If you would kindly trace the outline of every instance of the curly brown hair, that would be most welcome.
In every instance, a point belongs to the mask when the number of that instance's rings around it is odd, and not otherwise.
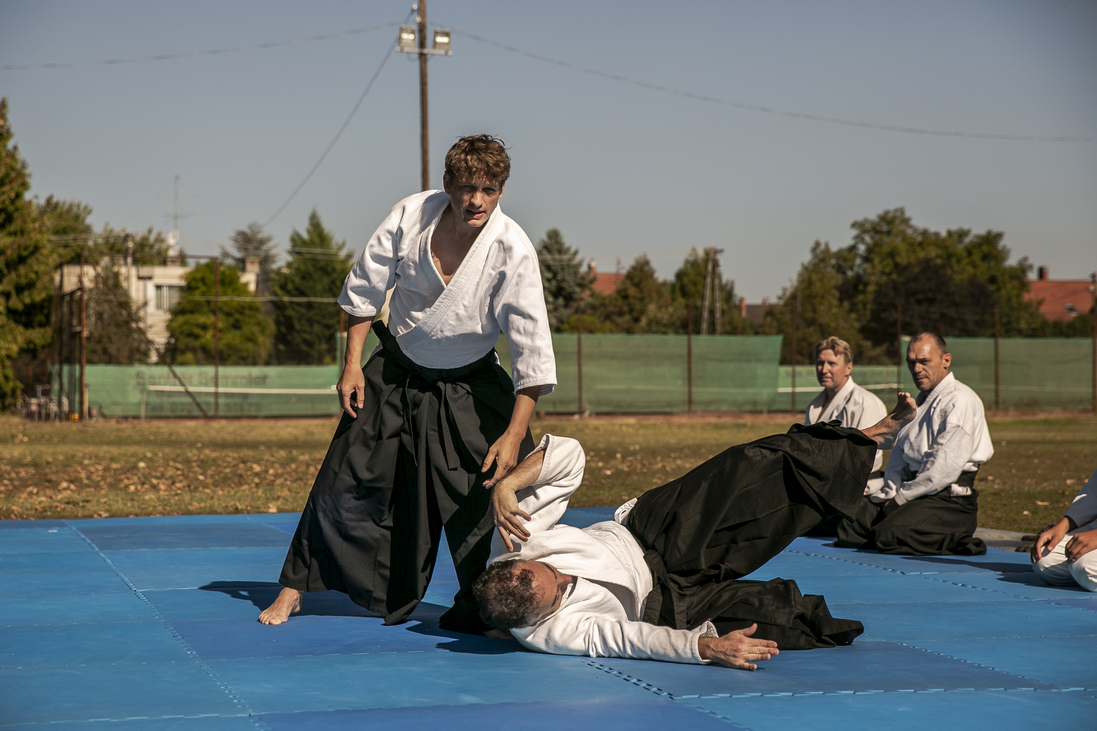
[[[533,589],[534,573],[528,569],[518,567],[519,560],[514,559],[495,563],[488,567],[473,586],[473,593],[479,605],[481,618],[495,629],[506,630],[530,625],[536,622],[538,601]]]
[[[502,187],[508,178],[510,171],[510,159],[502,140],[486,134],[461,137],[450,149],[445,156],[445,182],[450,183],[457,181],[470,181],[477,177],[482,177]]]

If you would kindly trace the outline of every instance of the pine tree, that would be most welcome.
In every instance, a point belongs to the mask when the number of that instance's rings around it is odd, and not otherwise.
[[[36,351],[51,340],[50,318],[53,293],[52,274],[58,260],[56,250],[50,246],[47,227],[32,201],[26,197],[31,182],[27,164],[20,156],[8,118],[8,104],[6,98],[0,98],[0,410],[10,409],[21,388],[11,364],[16,355],[25,350]]]
[[[578,255],[578,251],[569,247],[565,242],[562,234],[556,227],[548,230],[537,246],[537,251],[546,306],[552,331],[559,332],[568,318],[574,315],[575,303],[590,290],[591,276],[583,271],[583,264]]]
[[[107,259],[95,271],[93,284],[89,289],[89,296],[87,304],[87,362],[126,365],[148,363],[151,344],[143,328],[140,310],[136,307],[122,282],[120,274],[111,261]]]
[[[352,266],[353,254],[344,251],[346,241],[336,241],[334,235],[323,226],[320,216],[315,209],[311,212],[304,234],[294,229],[290,235],[289,262],[273,275],[272,293],[277,297],[337,298],[347,273]],[[337,360],[335,335],[338,331],[340,307],[334,302],[276,301],[274,305],[278,362],[285,364],[333,364]]]

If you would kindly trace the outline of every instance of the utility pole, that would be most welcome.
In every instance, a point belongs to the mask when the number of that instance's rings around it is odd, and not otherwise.
[[[994,307],[994,374],[995,412],[1001,411],[1000,390],[1000,307],[997,302]]]
[[[450,55],[450,30],[435,29],[432,48],[428,49],[426,44],[427,26],[427,9],[426,0],[420,0],[412,7],[417,13],[416,19],[417,27],[401,26],[399,33],[397,48],[398,52],[419,54],[420,109],[421,185],[423,190],[430,190],[429,157],[429,124],[428,55]]]
[[[180,178],[179,174],[174,174],[174,181],[173,205],[172,224],[172,230],[176,232],[178,228],[177,224],[178,220],[178,185]]]
[[[708,316],[711,301],[714,321],[713,334],[718,334],[720,330],[721,314],[721,299],[719,283],[719,269],[718,256],[723,250],[708,246],[705,250],[706,271],[703,291],[702,312],[700,334],[704,335],[708,333]]]
[[[583,374],[582,339],[582,299],[576,301],[577,315],[577,387],[578,391],[577,396],[577,415],[582,417],[584,413]]]
[[[424,191],[430,189],[429,148],[429,121],[428,70],[426,50],[426,32],[427,10],[426,0],[418,0],[418,30],[420,97],[420,114],[421,132],[420,136],[421,154],[421,186]]]

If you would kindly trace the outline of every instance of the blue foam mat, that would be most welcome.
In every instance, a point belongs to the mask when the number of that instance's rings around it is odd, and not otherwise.
[[[735,731],[737,727],[708,714],[667,701],[653,700],[517,703],[513,702],[456,706],[442,706],[319,713],[265,714],[260,717],[273,731],[358,731],[365,728],[385,729],[389,731],[418,731],[435,728],[450,731],[556,731],[572,728],[623,729],[635,730],[657,728]]]
[[[993,729],[997,731],[1029,731],[1036,728],[1053,731],[1090,728],[1097,713],[1097,699],[1080,693],[959,691],[912,693],[858,693],[827,695],[795,695],[779,697],[685,699],[684,704],[707,711],[745,728],[758,729],[794,729],[808,731],[848,731],[852,729],[899,731],[926,731],[933,728]]]
[[[1097,595],[1039,583],[1024,555],[992,550],[984,557],[900,557],[836,548],[826,539],[799,539],[751,578],[795,578],[805,592],[823,592],[834,615],[862,620],[867,632],[849,648],[782,653],[754,673],[711,667],[540,655],[509,642],[440,631],[438,621],[458,586],[444,548],[424,601],[404,625],[389,627],[337,591],[307,595],[302,612],[280,627],[261,626],[254,620],[280,589],[276,581],[297,514],[267,514],[74,521],[0,521],[0,727],[57,723],[83,731],[113,729],[190,730],[395,728],[541,728],[543,718],[555,728],[599,729],[644,727],[772,729],[924,728],[945,722],[979,728],[1036,728],[1092,722],[1097,704],[1097,682],[1090,657],[1097,642]],[[580,526],[612,518],[613,509],[570,509],[564,521]]]

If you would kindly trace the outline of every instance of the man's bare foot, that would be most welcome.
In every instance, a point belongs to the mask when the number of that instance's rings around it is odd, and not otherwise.
[[[263,624],[276,625],[287,621],[290,615],[300,610],[301,606],[301,591],[286,587],[282,589],[275,601],[259,615],[258,621]]]
[[[901,428],[914,419],[917,409],[917,403],[909,393],[899,392],[896,405],[881,421],[862,431],[879,444],[890,446]]]

